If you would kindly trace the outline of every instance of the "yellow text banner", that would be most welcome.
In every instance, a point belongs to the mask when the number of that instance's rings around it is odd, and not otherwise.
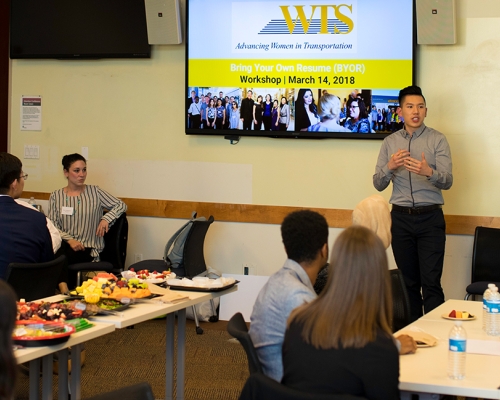
[[[312,88],[343,88],[400,89],[412,83],[412,60],[322,60],[258,59],[253,60],[209,59],[191,59],[189,63],[189,69],[188,86],[193,87],[237,87],[290,88],[305,86]]]

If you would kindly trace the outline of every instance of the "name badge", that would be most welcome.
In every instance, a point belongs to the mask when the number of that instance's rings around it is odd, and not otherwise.
[[[73,215],[74,213],[74,208],[72,207],[63,206],[62,209],[61,214],[64,215]]]

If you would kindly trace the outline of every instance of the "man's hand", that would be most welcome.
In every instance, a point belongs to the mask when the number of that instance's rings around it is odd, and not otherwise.
[[[109,229],[109,224],[107,220],[101,219],[100,223],[97,229],[96,234],[98,236],[103,237],[105,233],[107,233]]]
[[[85,248],[82,243],[74,239],[67,240],[68,246],[69,244],[73,251],[84,251],[85,249]]]
[[[406,165],[405,160],[409,157],[410,153],[408,151],[399,149],[396,153],[392,155],[387,165],[390,170],[393,171],[404,165]]]
[[[433,171],[426,161],[424,152],[422,152],[422,161],[420,161],[410,157],[407,157],[404,162],[406,169],[410,172],[420,175],[428,177],[432,175]]]
[[[400,355],[409,354],[413,354],[417,351],[417,346],[415,341],[411,336],[404,334],[399,336],[395,338],[400,342],[401,346],[399,353]]]

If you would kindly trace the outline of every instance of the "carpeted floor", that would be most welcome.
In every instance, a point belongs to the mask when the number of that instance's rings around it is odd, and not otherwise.
[[[82,374],[82,399],[87,398],[96,394],[144,381],[151,385],[156,399],[163,399],[165,395],[165,320],[152,320],[135,326],[134,329],[121,329],[86,343],[86,359]],[[237,398],[248,376],[248,367],[245,352],[239,343],[231,338],[225,329],[227,322],[201,323],[204,333],[196,335],[193,321],[187,321],[186,338],[185,400],[232,400]],[[18,381],[16,399],[23,400],[28,399],[28,377],[20,372]],[[57,398],[57,377],[54,381],[54,398]]]

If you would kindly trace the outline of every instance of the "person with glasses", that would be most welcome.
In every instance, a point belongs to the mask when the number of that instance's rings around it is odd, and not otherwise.
[[[49,217],[60,232],[63,241],[62,246],[58,253],[66,256],[68,265],[100,260],[100,254],[104,249],[104,235],[114,223],[127,209],[125,203],[102,189],[98,186],[85,184],[87,173],[87,166],[85,158],[78,153],[63,156],[62,162],[64,175],[67,180],[67,186],[52,193],[49,200]],[[61,278],[71,289],[76,283],[76,272],[64,269],[64,274]],[[104,210],[108,210],[105,215]]]
[[[38,263],[50,261],[54,259],[51,236],[47,227],[45,216],[33,208],[29,209],[16,203],[15,199],[19,198],[23,192],[25,180],[28,176],[22,170],[22,162],[15,156],[5,152],[0,152],[0,275],[0,279],[5,279],[8,265],[13,262],[24,263]]]
[[[369,121],[367,112],[366,107],[362,99],[358,98],[353,100],[350,104],[348,111],[350,116],[345,123],[344,127],[348,129],[354,133],[371,133],[370,121]]]

